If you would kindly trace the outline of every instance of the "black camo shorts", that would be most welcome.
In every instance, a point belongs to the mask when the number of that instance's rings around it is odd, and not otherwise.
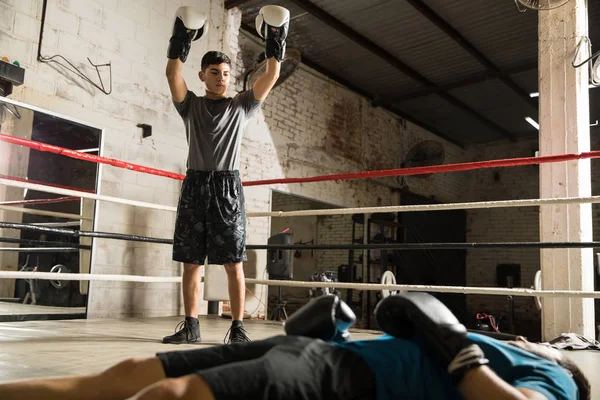
[[[175,225],[173,252],[173,260],[186,263],[203,265],[207,256],[209,264],[229,264],[247,261],[246,250],[246,222],[245,205],[242,184],[239,175],[239,171],[208,171],[188,170],[182,185]]]
[[[157,354],[167,378],[176,378],[195,373],[199,374],[209,386],[215,399],[248,400],[369,400],[376,398],[376,378],[369,366],[357,353],[320,340],[297,336],[280,335],[264,340],[215,346],[179,351],[162,352]]]

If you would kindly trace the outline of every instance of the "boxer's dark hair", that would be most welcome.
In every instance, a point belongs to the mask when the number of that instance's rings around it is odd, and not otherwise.
[[[590,384],[588,380],[582,372],[572,360],[565,356],[558,360],[558,364],[564,368],[570,371],[577,386],[579,390],[579,400],[591,400],[591,388]]]
[[[536,346],[528,346],[526,350],[542,358],[555,362],[570,372],[577,387],[579,392],[579,400],[591,400],[591,387],[588,380],[576,364],[566,356],[561,353],[559,358],[549,357],[547,353],[543,351],[538,352]]]
[[[206,71],[209,65],[218,65],[222,63],[225,63],[231,66],[231,61],[229,57],[225,53],[218,51],[208,51],[203,57],[201,62],[201,66],[202,72]]]

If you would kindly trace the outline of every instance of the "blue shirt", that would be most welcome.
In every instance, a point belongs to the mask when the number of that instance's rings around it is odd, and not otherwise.
[[[388,335],[384,335],[376,339],[349,342],[337,345],[356,353],[364,359],[374,374],[376,381],[376,400],[401,399],[463,399],[449,375],[441,364],[427,353],[416,340],[399,339]],[[483,335],[468,333],[469,339],[480,346],[490,362],[489,367],[503,380],[516,387],[528,388],[546,396],[550,400],[572,400],[578,398],[578,391],[574,381],[566,369],[547,360],[512,345]]]

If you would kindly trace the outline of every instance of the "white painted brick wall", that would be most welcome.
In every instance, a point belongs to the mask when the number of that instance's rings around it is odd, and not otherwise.
[[[297,196],[289,195],[285,193],[274,191],[272,195],[272,211],[294,211],[316,209],[320,209],[329,208],[326,204],[322,203],[318,203],[314,201]]]
[[[184,171],[187,148],[182,122],[172,106],[165,77],[166,53],[175,10],[182,5],[193,5],[208,13],[213,25],[220,25],[226,14],[221,2],[202,1],[126,0],[49,0],[41,55],[49,57],[59,53],[85,72],[93,81],[98,82],[95,70],[88,63],[87,56],[96,64],[111,62],[113,79],[112,94],[108,96],[56,64],[40,63],[36,61],[41,17],[41,1],[25,0],[0,0],[0,45],[3,54],[11,60],[18,60],[26,70],[24,85],[16,87],[10,98],[104,127],[102,155],[140,164],[180,172]],[[182,309],[178,285],[144,285],[95,282],[91,287],[89,317],[153,316],[179,314]],[[142,275],[180,275],[180,264],[170,262],[171,248],[165,245],[148,245],[97,239],[93,273],[134,273]],[[177,205],[180,182],[102,165],[101,194],[171,205]],[[166,237],[171,237],[175,215],[103,202],[98,207],[98,230]],[[189,87],[199,93],[203,92],[197,75],[202,55],[209,49],[223,49],[223,37],[229,37],[228,28],[218,32],[214,30],[204,40],[195,42],[184,72]],[[142,140],[138,122],[153,125],[153,137]],[[102,68],[101,74],[108,89],[108,69]]]
[[[12,98],[104,127],[103,155],[180,173],[184,172],[187,147],[182,122],[171,104],[164,72],[170,26],[174,12],[181,4],[192,4],[209,13],[212,28],[205,39],[194,43],[182,73],[189,87],[201,96],[204,90],[197,76],[202,55],[209,49],[223,49],[234,60],[230,95],[241,89],[243,73],[263,47],[238,32],[241,16],[237,10],[226,13],[221,2],[212,1],[49,0],[42,55],[49,56],[61,52],[96,80],[95,71],[87,64],[87,56],[95,63],[112,62],[113,93],[108,97],[66,71],[35,61],[41,6],[32,0],[0,0],[0,46],[9,58],[18,59],[27,70],[24,85],[16,88]],[[366,100],[338,86],[319,74],[302,67],[287,81],[273,91],[256,117],[250,122],[242,144],[241,171],[243,180],[322,175],[399,167],[409,149],[422,140],[435,140],[442,143],[446,151],[445,164],[477,159],[516,156],[510,146],[495,151],[493,145],[478,147],[465,151],[379,109],[372,108]],[[403,181],[413,192],[447,202],[491,198],[538,197],[529,181],[538,182],[534,166],[500,172],[500,182],[493,181],[492,171],[439,174],[426,179],[408,177]],[[394,201],[389,188],[401,182],[395,178],[251,187],[245,189],[248,211],[271,211],[271,188],[345,207],[389,205]],[[92,285],[91,317],[172,315],[180,312],[182,305],[177,285],[145,285],[99,282]],[[93,273],[132,273],[173,276],[180,275],[180,265],[171,261],[170,246],[121,243],[110,240],[98,240]],[[154,177],[103,165],[100,193],[176,206],[180,183],[166,178]],[[167,237],[172,235],[173,215],[142,213],[131,207],[102,202],[98,208],[99,224],[95,229]],[[488,211],[469,212],[469,239],[492,240],[492,234],[505,239],[536,240],[537,229],[523,228],[525,221],[535,227],[535,214],[515,210],[511,217]],[[498,255],[472,252],[468,256],[468,282],[490,285],[490,268],[505,260],[524,263],[524,284],[530,280],[536,258],[527,252]],[[350,240],[349,218],[322,218],[322,225],[331,231],[321,239],[344,243]],[[266,243],[271,231],[268,217],[248,220],[248,244]],[[347,252],[330,252],[319,261],[328,268],[347,261]],[[136,124],[141,122],[153,124],[153,136],[144,140]],[[247,309],[254,310],[259,302],[249,297]],[[473,300],[472,309],[480,308]]]
[[[241,168],[243,180],[254,180],[287,177],[300,177],[381,169],[398,168],[408,150],[416,143],[428,139],[440,141],[446,150],[446,162],[463,162],[466,156],[465,151],[389,114],[384,110],[372,108],[365,99],[329,81],[319,74],[302,67],[269,95],[259,116],[250,122],[242,145]],[[389,187],[399,184],[396,178],[365,180],[335,181],[302,184],[274,185],[273,189],[346,207],[391,205],[394,199]],[[471,182],[460,174],[445,174],[425,179],[407,178],[405,182],[414,192],[427,196],[433,195],[441,201],[456,201],[463,198]],[[322,227],[332,227],[330,231],[319,235],[319,241],[325,243],[350,243],[351,223],[349,217],[322,218]],[[247,209],[254,211],[269,211],[269,188],[247,187],[246,191]],[[243,33],[239,38],[241,49],[238,53],[237,64],[251,66],[263,48]],[[331,251],[318,255],[320,265],[329,270],[348,262],[347,251]],[[271,233],[266,223],[262,229],[254,225],[259,219],[249,221],[249,243],[265,243]],[[243,75],[239,69],[237,90],[242,90]]]

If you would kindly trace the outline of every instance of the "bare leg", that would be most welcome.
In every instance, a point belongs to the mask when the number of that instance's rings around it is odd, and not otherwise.
[[[243,262],[232,264],[227,264],[224,266],[228,277],[228,289],[231,307],[232,317],[233,320],[243,320],[245,303],[245,278],[243,268]]]
[[[199,265],[185,263],[182,278],[182,288],[183,294],[185,315],[189,317],[198,318],[199,287],[200,269]]]
[[[207,383],[199,375],[194,374],[174,379],[166,379],[151,386],[139,393],[129,400],[215,400],[214,396]]]
[[[130,359],[122,362],[101,373],[93,375],[59,378],[37,379],[24,380],[0,385],[0,400],[21,400],[26,399],[55,400],[99,399],[97,400],[125,399],[145,388],[165,378],[163,367],[158,358],[148,359]]]

